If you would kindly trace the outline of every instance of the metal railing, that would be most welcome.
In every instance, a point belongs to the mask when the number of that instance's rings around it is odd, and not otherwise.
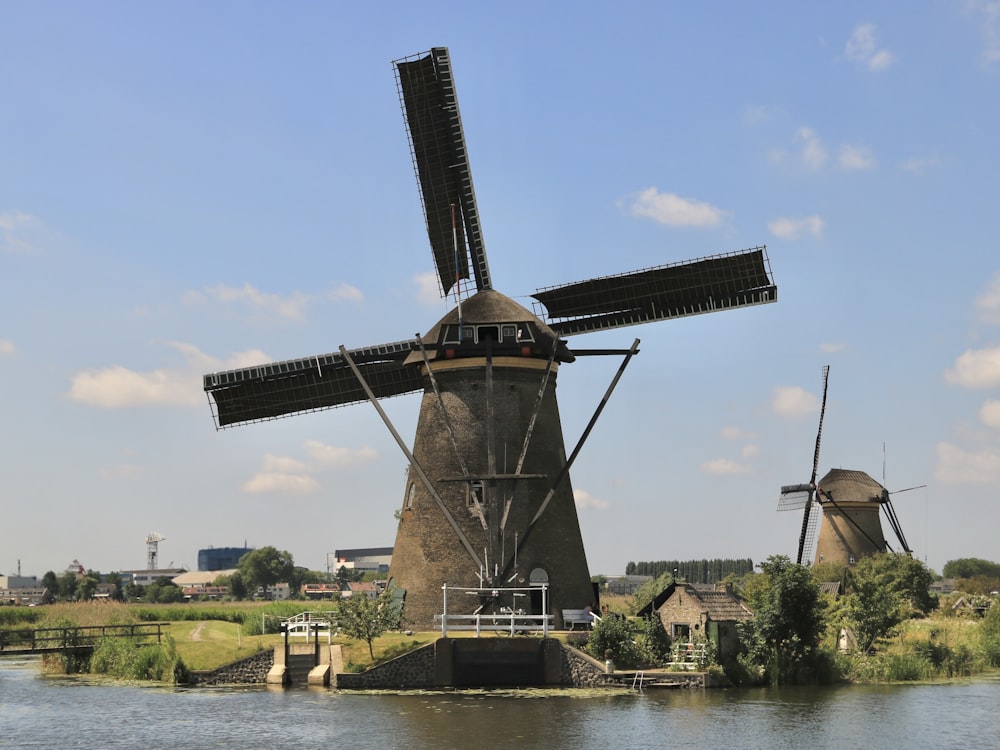
[[[443,613],[434,616],[435,622],[440,622],[442,637],[447,637],[448,630],[463,631],[474,631],[477,638],[485,631],[505,635],[513,635],[517,633],[541,632],[546,638],[554,617],[546,613],[548,601],[547,585],[532,587],[494,588],[456,587],[445,584],[442,587],[443,597]],[[465,595],[477,596],[482,600],[496,602],[495,606],[508,599],[514,603],[519,598],[529,598],[531,593],[541,591],[541,613],[527,613],[520,607],[499,606],[497,611],[484,614],[477,610],[472,613],[452,614],[448,613],[449,592],[459,592]],[[478,609],[485,608],[482,603]]]
[[[112,637],[117,638],[126,637],[135,639],[155,637],[157,643],[161,642],[163,626],[168,623],[153,623],[89,626],[74,626],[0,631],[0,654],[7,655],[35,653],[45,653],[92,648],[102,639]]]

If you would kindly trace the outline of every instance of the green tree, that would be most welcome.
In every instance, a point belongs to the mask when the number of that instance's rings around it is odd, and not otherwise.
[[[370,656],[374,660],[373,641],[390,629],[397,627],[401,618],[398,601],[394,599],[392,588],[388,586],[379,596],[374,598],[358,593],[341,600],[337,606],[337,623],[340,630],[349,637],[365,641],[369,648]]]
[[[117,601],[124,601],[123,589],[121,582],[121,575],[117,572],[110,572],[106,578],[106,582],[112,586],[110,593],[110,599]]]
[[[1000,578],[1000,563],[993,562],[978,558],[962,558],[946,562],[942,571],[942,575],[947,578],[975,578],[979,577]]]
[[[820,680],[822,670],[827,661],[826,655],[820,652],[819,645],[825,630],[825,600],[821,597],[819,587],[806,566],[793,564],[787,556],[770,556],[766,562],[759,564],[763,575],[752,577],[743,591],[754,618],[736,625],[746,652],[742,660],[750,672],[775,685],[815,682]]]
[[[984,654],[992,666],[1000,668],[1000,605],[994,603],[988,609],[980,626],[979,633]]]
[[[58,577],[58,598],[65,601],[71,601],[75,599],[76,592],[78,581],[77,573],[68,571]]]
[[[909,555],[887,552],[864,557],[848,571],[848,591],[857,586],[859,581],[870,578],[889,591],[899,596],[903,605],[908,608],[904,615],[913,613],[926,614],[936,607],[936,599],[930,594],[929,587],[933,580],[933,574],[923,563]]]
[[[248,552],[241,557],[238,564],[238,570],[250,592],[255,592],[259,589],[266,590],[270,586],[280,582],[289,582],[293,579],[295,567],[292,555],[286,551],[278,550],[272,546],[266,546]]]
[[[144,599],[145,595],[145,587],[137,583],[133,580],[131,580],[123,586],[123,596],[126,601],[136,601]]]
[[[86,601],[94,598],[100,578],[100,574],[94,571],[89,571],[84,576],[77,581],[75,597],[78,601]]]
[[[169,603],[178,602],[183,600],[183,591],[167,577],[160,577],[146,587],[144,599],[148,602],[153,603]]]
[[[595,624],[588,637],[587,646],[588,652],[596,658],[603,661],[609,658],[615,663],[616,667],[632,668],[638,665],[642,657],[642,653],[626,618],[606,617],[599,622]]]
[[[247,594],[247,589],[242,576],[238,570],[229,575],[219,575],[213,582],[213,586],[228,587],[230,596],[235,599],[240,600],[244,599]]]
[[[59,582],[55,573],[50,570],[44,574],[41,580],[41,584],[46,590],[45,599],[45,603],[50,603],[55,600],[59,593]]]
[[[867,654],[878,640],[887,636],[904,618],[902,601],[900,596],[875,578],[862,576],[854,579],[851,591],[843,600],[843,611],[855,635],[859,651]]]

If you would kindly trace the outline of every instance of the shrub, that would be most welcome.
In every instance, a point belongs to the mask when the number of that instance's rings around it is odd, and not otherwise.
[[[640,664],[642,660],[642,654],[633,634],[628,620],[621,618],[606,617],[596,624],[590,634],[586,650],[597,659],[604,660],[609,656],[617,666],[626,667],[634,667]]]

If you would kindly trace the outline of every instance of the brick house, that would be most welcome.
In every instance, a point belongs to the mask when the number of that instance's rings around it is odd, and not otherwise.
[[[740,645],[735,623],[753,618],[752,612],[728,587],[721,590],[705,590],[686,583],[674,583],[667,587],[648,605],[638,613],[644,616],[654,612],[658,615],[666,631],[675,642],[706,638],[715,645],[718,662],[723,662],[736,656]]]

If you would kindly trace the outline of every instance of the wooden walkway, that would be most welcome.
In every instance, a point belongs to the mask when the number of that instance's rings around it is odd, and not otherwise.
[[[112,625],[0,630],[0,656],[18,656],[69,651],[81,649],[92,649],[101,640],[107,638],[130,638],[139,642],[152,641],[154,637],[158,644],[161,640],[165,623],[156,622],[126,625]]]

